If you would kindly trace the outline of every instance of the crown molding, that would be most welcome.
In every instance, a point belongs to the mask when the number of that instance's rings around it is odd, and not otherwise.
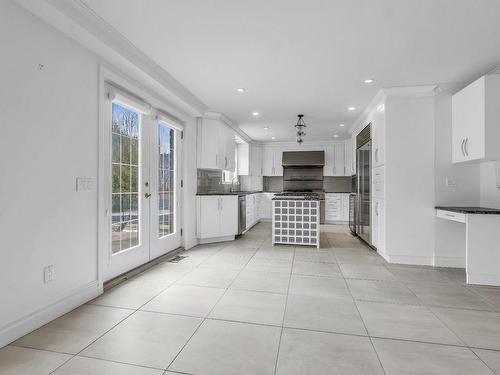
[[[178,107],[188,114],[195,117],[203,114],[209,108],[165,70],[140,50],[134,44],[98,15],[81,0],[14,0],[19,4],[33,14],[89,50],[103,60],[102,62],[118,69],[125,74],[147,86],[169,102]]]
[[[225,115],[222,113],[211,111],[205,111],[203,117],[209,119],[218,120],[222,122],[227,126],[237,133],[245,142],[250,143],[257,143],[251,138],[238,126],[230,119]]]
[[[387,97],[407,98],[426,97],[430,97],[435,95],[435,90],[437,87],[436,83],[431,85],[408,86],[396,87],[392,87],[382,88],[382,90]]]

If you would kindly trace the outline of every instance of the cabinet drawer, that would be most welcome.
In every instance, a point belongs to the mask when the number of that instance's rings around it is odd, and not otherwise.
[[[462,213],[455,212],[442,210],[438,210],[437,209],[436,214],[437,217],[445,219],[459,222],[464,223],[466,222],[466,214]]]
[[[373,183],[380,182],[384,182],[385,180],[385,166],[381,166],[379,167],[373,168],[373,174],[372,179]]]
[[[373,182],[372,185],[372,196],[378,198],[384,198],[385,190],[385,186],[384,182]]]

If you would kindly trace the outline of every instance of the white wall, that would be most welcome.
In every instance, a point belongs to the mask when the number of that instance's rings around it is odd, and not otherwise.
[[[75,180],[76,176],[97,177],[98,152],[97,134],[98,108],[98,61],[95,57],[11,2],[0,2],[0,41],[2,52],[0,75],[2,112],[0,146],[0,168],[2,179],[0,186],[0,236],[2,240],[0,286],[2,305],[0,312],[0,345],[5,342],[1,332],[7,326],[28,315],[53,304],[77,289],[91,286],[97,294],[97,190],[85,193],[75,193]],[[43,267],[50,264],[55,266],[55,280],[49,284],[43,284]]]
[[[480,164],[480,178],[481,182],[480,191],[480,205],[484,207],[496,208],[500,209],[500,188],[497,187],[497,175],[500,171],[497,171],[497,162],[484,162]]]
[[[2,179],[0,186],[0,236],[1,240],[0,263],[3,267],[0,276],[0,346],[5,344],[49,321],[97,295],[102,287],[98,282],[97,213],[97,189],[83,193],[76,193],[75,177],[90,177],[96,179],[98,174],[98,87],[99,81],[98,68],[101,61],[97,56],[12,2],[0,2],[0,43],[2,50],[0,77],[1,128],[0,145],[0,172]],[[181,120],[186,121],[184,149],[184,167],[184,209],[183,216],[186,246],[192,246],[196,241],[195,224],[196,159],[193,155],[196,143],[196,131],[193,118],[185,116]],[[43,266],[54,264],[54,282],[43,284]]]
[[[431,264],[434,250],[434,136],[434,96],[425,97],[388,97],[385,104],[386,118],[385,162],[386,184],[386,212],[386,253],[393,262],[399,263],[422,264]]]

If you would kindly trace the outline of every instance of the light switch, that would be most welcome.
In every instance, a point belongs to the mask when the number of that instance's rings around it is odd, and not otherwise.
[[[457,180],[452,178],[446,177],[446,186],[449,187],[456,187],[457,185]]]
[[[76,191],[79,192],[89,192],[93,190],[94,188],[94,179],[90,177],[77,177],[76,180]]]

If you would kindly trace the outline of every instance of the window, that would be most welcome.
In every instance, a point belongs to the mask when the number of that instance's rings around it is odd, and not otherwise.
[[[140,114],[132,110],[112,102],[112,254],[116,253],[139,245],[139,183],[139,154]]]
[[[174,158],[175,152],[175,131],[166,124],[162,122],[158,122],[158,145],[159,161],[158,165],[159,177],[159,189],[158,193],[159,215],[159,238],[174,233],[175,194],[175,162]]]

